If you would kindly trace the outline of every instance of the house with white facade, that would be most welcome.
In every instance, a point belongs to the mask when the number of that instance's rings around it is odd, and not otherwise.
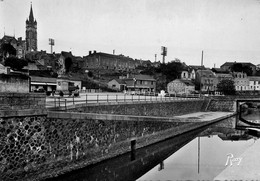
[[[236,91],[245,91],[249,90],[249,80],[246,73],[240,72],[233,72],[233,74],[235,86]]]
[[[251,90],[255,90],[259,91],[260,89],[260,77],[258,76],[248,76],[249,81],[249,85],[248,89]]]

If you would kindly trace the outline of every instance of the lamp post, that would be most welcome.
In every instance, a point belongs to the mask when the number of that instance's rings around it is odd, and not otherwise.
[[[135,90],[136,82],[136,78],[133,78],[134,84],[134,93],[135,95]]]
[[[202,78],[202,73],[203,59],[203,49],[202,51],[201,64],[201,69],[200,82],[200,96],[201,98],[202,86],[202,82],[201,84]]]

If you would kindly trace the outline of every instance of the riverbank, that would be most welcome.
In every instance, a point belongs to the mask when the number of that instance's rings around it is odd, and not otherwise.
[[[236,113],[228,112],[196,112],[198,113],[185,114],[185,115],[168,118],[167,117],[168,121],[162,119],[166,119],[162,117],[160,121],[158,117],[146,117],[130,116],[125,116],[124,121],[119,124],[131,124],[127,126],[131,131],[131,133],[135,132],[136,136],[132,136],[123,141],[117,143],[113,143],[108,147],[96,147],[97,150],[92,149],[91,153],[84,153],[88,156],[87,160],[84,156],[83,158],[77,160],[73,160],[65,166],[56,167],[56,169],[48,170],[48,172],[42,173],[37,174],[42,178],[51,178],[60,175],[64,174],[73,170],[76,170],[99,162],[131,151],[130,146],[131,141],[135,140],[135,148],[138,149],[170,138],[179,135],[204,127],[222,120],[232,116]],[[155,127],[160,127],[170,123],[175,126],[154,132],[152,126],[150,131],[145,126],[140,135],[137,130],[130,126],[134,124],[136,128],[137,127],[141,128],[140,126],[144,124],[151,124]],[[103,115],[103,120],[106,125],[106,119],[108,124],[117,124],[116,122],[111,120],[117,120],[122,118],[122,115]],[[91,114],[81,113],[77,113],[73,116],[80,117],[83,121],[87,116],[89,120]],[[92,119],[96,116],[96,121],[100,121],[101,116],[93,115]],[[102,153],[99,157],[97,154],[101,152]],[[122,131],[126,133],[127,129]],[[117,134],[122,134],[120,133],[114,133]],[[62,116],[62,113],[59,114]],[[67,113],[63,114],[63,116]]]

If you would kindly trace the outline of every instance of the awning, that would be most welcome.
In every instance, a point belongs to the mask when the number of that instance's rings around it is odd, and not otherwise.
[[[35,82],[31,82],[32,85],[52,85],[56,86],[58,84],[54,83],[45,83]]]
[[[31,84],[36,85],[46,85],[46,83],[33,82],[31,82]]]
[[[54,83],[45,83],[48,85],[52,85],[56,86],[58,84]]]

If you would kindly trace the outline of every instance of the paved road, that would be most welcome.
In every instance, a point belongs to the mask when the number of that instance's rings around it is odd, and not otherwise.
[[[80,97],[64,97],[62,98],[58,96],[51,97],[47,97],[46,100],[46,106],[47,108],[52,107],[64,107],[65,105],[65,100],[66,102],[66,106],[72,105],[74,104],[78,104],[89,103],[87,104],[95,103],[116,102],[131,102],[152,101],[166,101],[175,100],[192,99],[190,98],[184,98],[172,97],[154,96],[135,95],[131,95],[122,93],[80,93]]]

